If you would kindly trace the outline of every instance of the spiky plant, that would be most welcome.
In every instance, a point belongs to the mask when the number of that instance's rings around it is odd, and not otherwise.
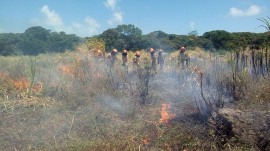
[[[259,26],[264,27],[270,34],[270,17],[267,16],[267,18],[263,18],[259,19],[257,19],[261,21],[265,24],[263,25],[261,25]]]
[[[29,62],[30,69],[27,71],[27,73],[30,83],[28,95],[31,95],[32,92],[32,88],[35,80],[36,74],[36,58],[32,59],[34,58],[30,57]]]

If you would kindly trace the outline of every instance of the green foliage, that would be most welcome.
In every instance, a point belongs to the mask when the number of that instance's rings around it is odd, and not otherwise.
[[[139,28],[129,24],[130,25],[120,25],[115,28],[109,29],[103,32],[100,36],[105,42],[106,44],[106,49],[107,51],[111,51],[114,47],[115,48],[119,50],[124,49],[131,50],[135,50],[142,49],[142,45],[140,44],[144,43],[142,37],[142,32]]]
[[[97,37],[93,37],[88,39],[84,42],[87,44],[88,50],[96,50],[94,51],[98,50],[103,51],[101,52],[105,51],[105,42],[100,38]]]
[[[122,39],[121,38],[121,33],[115,29],[109,29],[105,31],[99,36],[104,40],[104,41],[106,45],[105,46],[106,51],[110,51],[114,48],[118,49],[122,49],[124,45],[124,43]]]
[[[19,48],[18,47],[18,43],[21,41],[20,36],[19,34],[9,33],[2,33],[4,34],[0,34],[0,54],[5,56],[8,55],[13,54],[17,52]]]
[[[73,34],[65,34],[65,32],[52,32],[40,26],[37,26],[26,29],[24,33],[19,34],[7,33],[0,34],[0,54],[3,55],[16,55],[20,54],[29,55],[37,55],[41,53],[50,52],[63,52],[67,50],[68,49],[72,50],[80,41],[80,38]]]
[[[36,75],[36,58],[32,59],[34,58],[30,57],[29,62],[30,69],[27,71],[26,70],[30,84],[29,89],[29,95],[31,95],[32,88],[35,81]]]
[[[270,31],[270,17],[267,16],[267,20],[266,18],[258,19],[259,20],[263,22],[265,24],[260,26],[264,27],[269,33]]]
[[[234,50],[244,50],[248,47],[253,46],[259,47],[260,46],[265,46],[269,44],[270,38],[268,35],[269,31],[269,18],[258,19],[265,24],[261,26],[267,29],[268,33],[261,33],[239,32],[231,33],[224,30],[216,30],[207,32],[200,36],[199,37],[196,30],[192,31],[185,35],[168,34],[162,31],[157,31],[151,32],[145,35],[142,34],[142,30],[130,24],[126,25],[119,25],[115,28],[111,28],[104,31],[102,34],[91,37],[90,38],[96,38],[102,40],[105,46],[104,50],[108,52],[115,48],[119,50],[125,49],[134,51],[143,49],[147,49],[152,46],[156,49],[162,49],[168,52],[179,49],[179,47],[184,46],[191,49],[197,47],[212,51],[217,50],[223,50],[227,51]],[[20,33],[16,34],[12,33],[6,33],[0,34],[0,55],[33,55],[37,55],[41,53],[52,52],[64,52],[68,50],[74,50],[76,46],[84,40],[88,40],[89,38],[81,38],[73,34],[67,34],[64,32],[53,32],[40,26],[27,28],[24,33]]]
[[[230,42],[232,41],[232,37],[230,33],[226,31],[222,30],[217,30],[213,31],[207,32],[203,34],[203,37],[212,41],[213,43],[214,48],[218,50],[223,49],[229,49],[230,47]]]

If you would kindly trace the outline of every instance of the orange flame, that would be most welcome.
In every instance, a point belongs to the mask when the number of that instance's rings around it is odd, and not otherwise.
[[[61,71],[66,75],[70,76],[74,76],[74,70],[72,66],[66,65],[62,65],[61,67]]]
[[[148,145],[150,142],[150,138],[144,138],[142,141],[144,145]]]
[[[10,83],[12,83],[12,85],[13,85],[15,89],[20,91],[25,90],[30,87],[30,84],[26,78],[22,77],[21,78],[15,79],[10,79]]]
[[[168,124],[171,119],[175,117],[175,114],[170,113],[171,106],[170,105],[170,104],[163,103],[162,105],[161,112],[160,111],[161,117],[159,123],[163,123]]]
[[[28,79],[24,77],[14,78],[10,77],[7,73],[6,75],[0,74],[1,81],[2,87],[3,90],[4,88],[7,92],[11,93],[15,90],[21,92],[28,92],[28,91],[30,87],[30,83]],[[39,82],[32,84],[32,93],[40,93],[42,91],[43,87],[43,83]]]

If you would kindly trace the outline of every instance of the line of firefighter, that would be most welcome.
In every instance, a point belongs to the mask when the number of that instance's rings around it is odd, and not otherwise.
[[[160,70],[163,70],[164,65],[165,61],[165,55],[163,50],[161,49],[158,50],[158,54],[154,48],[150,48],[149,50],[151,59],[151,68],[156,74],[157,72],[157,64],[161,65],[160,66]],[[182,67],[189,66],[189,63],[190,59],[186,53],[185,51],[185,47],[180,47],[179,51],[178,60],[177,64]],[[113,49],[108,55],[107,57],[110,65],[112,67],[114,66],[116,59],[117,49]],[[134,56],[133,59],[133,65],[135,66],[139,66],[140,64],[140,52],[138,51],[136,51]],[[122,65],[127,67],[128,57],[128,55],[127,50],[123,50],[122,53]]]

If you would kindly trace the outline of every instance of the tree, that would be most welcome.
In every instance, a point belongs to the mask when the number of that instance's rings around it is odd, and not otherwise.
[[[93,53],[97,53],[98,50],[102,51],[100,52],[105,52],[105,43],[101,38],[95,37],[90,37],[92,38],[88,38],[85,42],[87,46],[89,51],[93,51]]]
[[[124,42],[120,40],[121,38],[121,33],[117,30],[113,28],[111,29],[109,29],[103,32],[99,37],[102,38],[105,43],[105,47],[106,51],[110,51],[115,48],[118,49],[122,49],[124,46]]]
[[[259,25],[263,27],[268,31],[269,34],[270,34],[270,17],[267,16],[267,19],[266,18],[258,19],[258,20],[262,21],[264,23],[264,25]],[[267,20],[267,19],[269,19]]]
[[[81,41],[79,37],[73,34],[67,34],[63,31],[59,33],[57,32],[51,32],[51,33],[47,42],[48,44],[49,50],[48,48],[49,53],[50,51],[57,52],[63,52],[67,50],[68,49],[73,50],[76,45]]]
[[[190,32],[189,31],[188,36],[193,36],[194,37],[198,36],[198,34],[197,30],[194,30]]]
[[[230,43],[232,39],[232,37],[230,33],[226,31],[222,30],[217,30],[213,31],[207,32],[203,34],[203,37],[212,41],[214,48],[218,50],[224,49],[226,50],[230,49],[231,46]]]
[[[50,30],[48,30],[40,26],[34,26],[36,27],[31,27],[26,30],[25,29],[24,36],[30,39],[36,39],[40,40],[45,41],[49,38],[50,34]]]
[[[150,43],[149,43],[148,47],[153,47],[158,49],[160,48],[166,51],[170,51],[174,49],[175,49],[176,45],[174,40],[177,38],[177,35],[172,35],[164,33],[166,32],[160,31],[156,31],[152,32],[146,35],[148,38]]]
[[[194,47],[198,45],[198,36],[197,38],[198,33],[197,30],[195,30],[188,33],[188,38],[187,45],[191,47]]]
[[[140,43],[142,42],[142,30],[137,27],[134,26],[134,25],[128,24],[130,25],[118,25],[116,28],[117,31],[121,33],[121,38],[125,44],[124,46],[125,48],[123,49],[134,50],[141,49]]]
[[[0,55],[6,55],[4,56],[16,54],[20,53],[19,46],[18,48],[18,44],[20,41],[20,34],[8,33],[2,33],[4,34],[0,34]]]
[[[120,33],[124,35],[129,36],[131,35],[136,36],[138,37],[142,35],[142,33],[141,28],[140,30],[137,26],[136,28],[135,26],[130,24],[128,25],[122,24],[124,25],[118,25],[116,28],[116,30],[120,32]]]
[[[200,36],[198,39],[197,45],[202,48],[206,50],[210,50],[210,51],[214,49],[214,47],[212,41],[208,39],[203,37],[204,36]]]

